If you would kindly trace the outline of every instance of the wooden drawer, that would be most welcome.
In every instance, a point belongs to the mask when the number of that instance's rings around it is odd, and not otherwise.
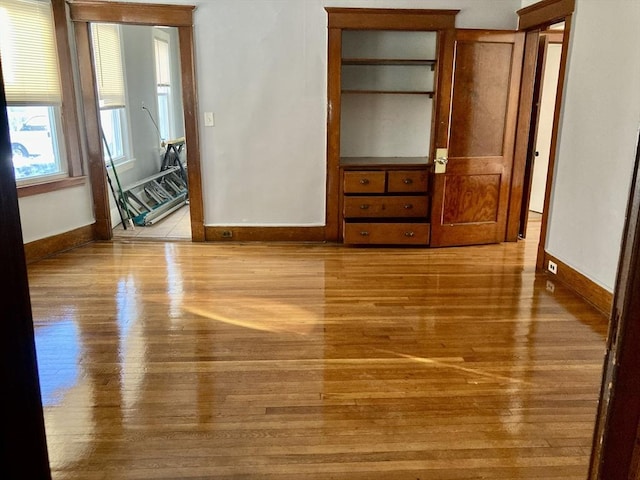
[[[353,223],[345,222],[344,227],[344,243],[349,244],[377,244],[428,245],[429,241],[429,233],[430,225],[426,223]]]
[[[384,171],[346,171],[344,174],[344,193],[385,193],[385,179],[386,175]]]
[[[363,218],[376,217],[380,218],[401,217],[427,217],[428,203],[426,196],[348,196],[344,197],[343,214],[345,218]]]
[[[395,193],[402,192],[427,192],[428,188],[428,175],[426,170],[390,170],[388,173],[388,186],[387,191]]]

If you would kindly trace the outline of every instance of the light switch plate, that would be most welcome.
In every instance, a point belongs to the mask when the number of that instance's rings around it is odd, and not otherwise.
[[[208,127],[212,127],[215,125],[214,120],[214,116],[213,112],[204,112],[204,125]]]

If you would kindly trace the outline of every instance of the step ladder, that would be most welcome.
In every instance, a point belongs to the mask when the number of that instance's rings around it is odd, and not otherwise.
[[[155,223],[188,203],[188,188],[185,179],[185,167],[180,164],[167,167],[159,172],[132,184],[123,189],[120,198],[122,208],[137,226],[147,226]]]

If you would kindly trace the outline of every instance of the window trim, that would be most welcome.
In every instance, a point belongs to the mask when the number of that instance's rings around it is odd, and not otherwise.
[[[22,197],[46,193],[87,183],[83,168],[78,112],[78,105],[76,95],[76,84],[69,37],[69,24],[66,0],[50,0],[52,9],[56,47],[60,73],[62,101],[61,109],[62,127],[60,138],[64,143],[61,150],[66,152],[60,160],[67,163],[67,177],[50,179],[43,177],[40,182],[36,176],[32,182],[17,185],[18,197]]]

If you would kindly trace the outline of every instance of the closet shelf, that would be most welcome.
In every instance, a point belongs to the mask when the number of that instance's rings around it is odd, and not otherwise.
[[[401,66],[427,66],[437,64],[436,60],[430,59],[390,59],[368,58],[342,58],[342,65],[378,65]]]
[[[376,90],[354,89],[343,89],[342,92],[344,94],[380,94],[403,95],[427,95],[431,98],[433,98],[435,91],[419,91],[397,90]]]

